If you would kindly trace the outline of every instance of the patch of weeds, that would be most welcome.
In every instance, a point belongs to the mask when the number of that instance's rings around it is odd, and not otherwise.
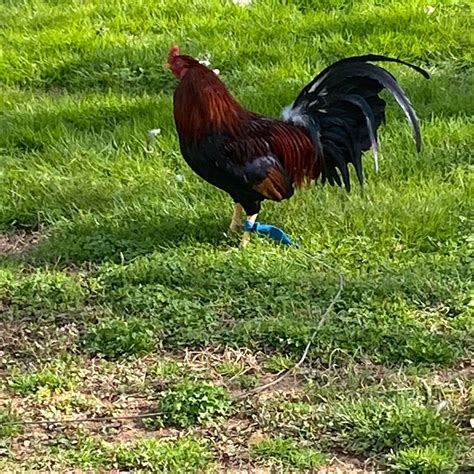
[[[150,376],[162,379],[173,379],[177,378],[184,369],[182,365],[176,361],[171,359],[163,359],[157,361],[149,368],[148,372]]]
[[[87,290],[78,278],[74,278],[62,272],[51,272],[37,271],[31,274],[13,281],[2,281],[0,291],[2,303],[7,307],[24,314],[37,314],[38,311],[65,311],[80,307],[87,295]]]
[[[362,290],[352,281],[348,280],[346,288],[354,293],[353,300],[340,301],[336,307],[337,317],[330,318],[322,328],[312,346],[310,355],[327,363],[327,357],[336,348],[341,349],[357,358],[369,357],[376,363],[386,363],[449,364],[459,358],[469,345],[469,338],[451,324],[435,326],[413,317],[413,306],[402,298],[386,304],[378,298],[366,296]],[[292,308],[285,316],[274,316],[237,321],[228,334],[223,334],[230,342],[265,352],[281,352],[297,358],[302,352],[314,329],[316,319],[307,318],[303,310],[297,312]],[[358,298],[364,300],[363,304],[359,302]],[[460,339],[466,343],[459,344]]]
[[[70,466],[76,468],[91,470],[103,467],[108,463],[110,456],[106,445],[100,440],[88,435],[81,435],[76,438],[71,439],[64,437],[57,438],[55,442],[56,444],[50,448],[47,458],[62,466]]]
[[[265,319],[255,319],[237,324],[229,335],[229,340],[236,341],[241,345],[260,350],[269,351],[274,351],[274,350],[299,354],[306,344],[312,332],[311,326],[304,321],[293,318],[276,317]]]
[[[133,268],[127,267],[128,273],[124,273],[124,268],[115,266],[105,266],[100,271],[99,280],[104,286],[107,291],[103,295],[104,302],[110,304],[119,311],[133,315],[148,314],[159,316],[168,305],[169,302],[179,297],[179,293],[157,283],[151,284],[138,284],[133,281],[134,273]],[[141,267],[138,274],[142,278],[146,270]],[[139,262],[134,264],[138,266]]]
[[[114,465],[120,469],[126,469],[133,470],[142,469],[147,472],[203,472],[210,468],[212,460],[210,453],[202,443],[190,438],[183,437],[183,438],[171,441],[161,441],[153,438],[141,440],[133,444],[127,445],[120,445],[115,448]]]
[[[255,416],[260,426],[267,431],[273,433],[287,437],[297,437],[312,440],[319,437],[320,432],[323,428],[322,422],[319,418],[319,413],[316,406],[306,402],[296,401],[289,401],[277,396],[261,403],[255,406]]]
[[[201,424],[228,414],[231,409],[231,401],[228,393],[224,388],[205,381],[183,381],[178,383],[168,390],[160,401],[158,411],[162,413],[163,420],[166,424],[182,428],[188,427],[195,424]]]
[[[433,474],[438,473],[449,473],[457,471],[457,466],[455,452],[451,449],[438,446],[417,446],[401,450],[390,456],[388,464],[391,469],[398,473]]]
[[[127,319],[110,319],[99,322],[96,326],[92,327],[86,335],[84,339],[84,345],[87,352],[109,358],[116,358],[124,356],[140,355],[151,352],[156,349],[158,342],[158,338],[155,329],[149,321],[134,317]]]
[[[232,377],[236,376],[241,372],[243,371],[243,366],[241,363],[233,361],[224,361],[222,362],[216,366],[216,371],[221,375],[225,377]]]
[[[134,265],[127,268],[129,273],[122,276],[121,271],[111,267],[102,273],[102,281],[108,291],[104,300],[120,313],[138,316],[145,314],[150,316],[160,323],[163,334],[163,342],[168,346],[175,349],[177,345],[198,347],[214,339],[220,328],[217,321],[217,314],[203,302],[197,301],[195,293],[183,289],[179,291],[173,290],[156,282],[152,284],[131,284],[130,280],[143,279],[148,273],[157,271],[147,266],[140,268],[141,261],[137,261]]]
[[[257,376],[252,374],[244,374],[236,378],[236,381],[239,385],[242,390],[249,390],[255,388],[258,384],[260,380],[261,379]]]
[[[397,451],[414,447],[439,446],[448,449],[463,449],[463,440],[454,423],[442,413],[414,398],[398,395],[389,397],[375,396],[361,400],[345,399],[341,400],[335,399],[330,395],[323,403],[315,405],[300,401],[289,401],[278,396],[255,405],[255,417],[261,428],[267,432],[286,437],[303,438],[307,440],[318,440],[325,448],[337,447],[356,454],[365,456],[386,455],[392,450]]]
[[[294,439],[276,438],[277,439],[265,440],[257,444],[252,447],[252,457],[260,461],[271,464],[279,464],[285,466],[290,466],[300,470],[308,470],[315,469],[325,463],[327,460],[324,454],[317,450],[305,447],[300,447]]]
[[[342,401],[331,407],[332,428],[337,432],[337,437],[347,448],[356,453],[382,453],[392,449],[404,449],[417,446],[453,446],[459,443],[457,430],[453,424],[433,408],[425,406],[415,399],[411,399],[405,396],[398,396],[393,399],[374,398],[354,401]]]
[[[289,369],[295,365],[295,361],[292,357],[280,354],[276,354],[271,356],[265,361],[264,366],[269,371],[276,373]]]
[[[54,407],[62,412],[66,414],[71,415],[76,412],[85,412],[92,409],[97,408],[97,399],[85,395],[81,393],[71,393],[71,392],[59,397],[55,398],[54,403]]]
[[[159,320],[162,325],[164,334],[164,343],[168,346],[173,349],[180,346],[199,347],[204,345],[216,339],[222,329],[217,320],[217,316],[209,307],[196,303],[194,294],[191,300],[185,299],[185,294],[179,299],[171,301],[169,306],[162,311]]]
[[[8,423],[13,423],[19,421],[19,417],[11,410],[11,406],[0,408],[0,448],[3,443],[12,437],[22,432],[21,425],[7,424]]]
[[[79,376],[75,367],[73,368],[66,362],[62,361],[55,364],[49,364],[40,369],[26,372],[18,369],[13,370],[9,377],[8,384],[9,388],[14,392],[22,396],[40,395],[46,397],[53,393],[57,394],[67,391],[73,390],[79,382]]]

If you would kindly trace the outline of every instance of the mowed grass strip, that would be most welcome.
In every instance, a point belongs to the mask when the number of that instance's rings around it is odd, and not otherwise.
[[[0,469],[117,469],[200,472],[241,466],[294,470],[313,469],[341,466],[386,468],[395,472],[469,472],[469,433],[473,403],[472,221],[474,93],[472,8],[467,1],[416,2],[255,1],[244,7],[230,1],[59,1],[4,1],[0,8],[0,375]],[[198,179],[180,157],[172,115],[173,77],[162,67],[169,46],[176,43],[187,53],[210,61],[238,99],[250,109],[275,116],[319,70],[341,57],[372,52],[398,57],[428,69],[432,77],[428,82],[404,67],[390,66],[418,112],[423,132],[423,151],[418,155],[403,115],[390,98],[386,124],[380,132],[382,156],[380,174],[373,173],[370,152],[366,158],[366,186],[351,193],[319,185],[297,193],[288,203],[265,203],[260,219],[282,227],[299,242],[299,248],[281,248],[256,237],[246,253],[237,251],[238,239],[225,234],[233,206],[227,196]],[[241,402],[236,396],[295,364],[337,289],[339,272],[345,279],[344,293],[315,339],[305,366],[273,392]],[[26,429],[7,421],[142,414],[163,411],[161,416],[103,426],[98,423]],[[148,129],[162,129],[151,146],[145,144]]]

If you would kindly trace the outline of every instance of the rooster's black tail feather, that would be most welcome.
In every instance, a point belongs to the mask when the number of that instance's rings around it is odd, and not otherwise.
[[[370,148],[373,149],[376,171],[378,167],[378,147],[377,130],[381,123],[385,121],[385,101],[377,95],[385,88],[393,95],[405,114],[412,127],[417,150],[421,149],[421,134],[418,119],[410,101],[392,74],[383,68],[370,63],[369,61],[384,61],[395,62],[406,65],[414,69],[428,79],[428,73],[419,67],[398,59],[377,55],[366,55],[343,59],[326,68],[304,87],[293,104],[284,110],[284,119],[289,122],[307,127],[310,132],[318,154],[317,159],[321,159],[323,164],[322,181],[344,186],[350,191],[348,163],[353,163],[359,182],[363,183],[362,153]]]

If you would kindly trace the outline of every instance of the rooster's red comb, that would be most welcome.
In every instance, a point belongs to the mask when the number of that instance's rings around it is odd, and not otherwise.
[[[168,59],[169,61],[176,57],[180,55],[180,51],[178,46],[174,45],[176,46],[171,47],[168,55]]]

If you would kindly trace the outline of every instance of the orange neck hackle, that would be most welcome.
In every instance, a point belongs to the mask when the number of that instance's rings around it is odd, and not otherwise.
[[[234,132],[238,124],[240,118],[251,115],[234,99],[218,76],[210,69],[190,56],[180,55],[178,47],[172,47],[169,53],[170,67],[173,73],[180,81],[175,91],[174,98],[174,116],[178,131],[181,137],[188,139],[198,139],[207,133],[214,132]]]

